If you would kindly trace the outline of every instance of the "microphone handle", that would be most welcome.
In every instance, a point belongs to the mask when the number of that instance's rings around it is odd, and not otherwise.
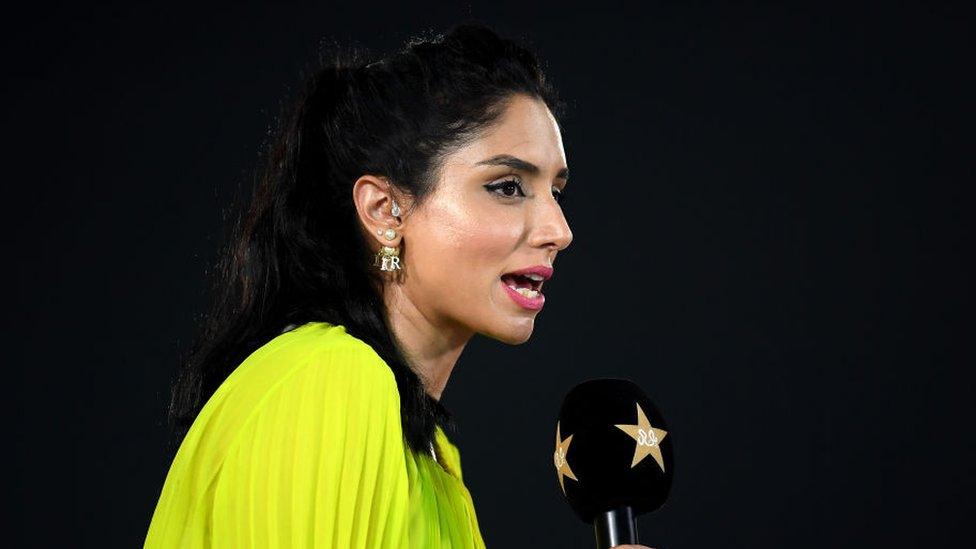
[[[595,531],[597,549],[608,549],[623,544],[639,544],[636,522],[632,507],[624,505],[595,515],[593,523]]]

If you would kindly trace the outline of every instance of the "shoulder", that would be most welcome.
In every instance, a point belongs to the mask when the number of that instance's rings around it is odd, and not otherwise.
[[[389,481],[398,483],[405,455],[390,450],[403,443],[398,390],[392,370],[370,345],[346,332],[343,326],[311,322],[272,339],[244,360],[209,399],[183,440],[167,476],[159,505],[159,514],[188,512],[198,499],[198,490],[222,490],[223,497],[236,498],[232,488],[255,486],[303,487],[319,481],[325,486],[357,485],[340,481],[343,474],[348,475],[366,466]],[[255,497],[262,501],[277,501],[271,496],[248,492],[241,497]],[[225,510],[238,507],[240,499],[221,507]],[[358,500],[351,496],[341,500]]]
[[[350,547],[379,546],[375,524],[386,524],[392,539],[401,539],[409,488],[403,443],[397,389],[392,371],[370,346],[345,332],[341,326],[312,323],[275,337],[248,365],[261,372],[274,372],[270,385],[242,403],[247,415],[222,454],[210,505],[215,539],[227,540],[228,547],[246,545],[248,539],[264,539],[269,546],[294,545],[294,536],[318,545]],[[397,521],[397,528],[389,528],[390,521]],[[400,545],[383,543],[383,548]]]
[[[318,322],[306,324],[282,335],[281,349],[289,349],[269,360],[275,363],[271,368],[283,370],[280,381],[282,393],[292,390],[308,391],[310,385],[321,385],[321,389],[333,392],[347,391],[346,397],[367,393],[399,399],[395,377],[390,367],[369,344],[347,332],[344,326]]]
[[[256,455],[275,463],[291,463],[296,459],[324,460],[333,465],[345,455],[402,444],[402,434],[399,393],[392,370],[368,344],[348,334],[343,327],[316,323],[305,325],[276,339],[271,345],[277,352],[269,353],[257,363],[258,370],[273,372],[271,383],[249,396],[251,389],[245,382],[232,408],[240,410],[240,422],[227,448],[227,454],[239,464],[242,455],[246,463]]]
[[[253,377],[269,379],[259,381],[269,398],[290,398],[291,393],[317,391],[324,398],[326,392],[343,400],[358,397],[399,399],[395,378],[391,369],[369,344],[347,332],[344,326],[314,321],[282,334],[266,344],[263,354],[254,353],[255,367],[250,369]],[[241,366],[244,372],[249,371],[246,360]]]
[[[342,415],[366,406],[393,411],[399,410],[400,398],[394,374],[388,365],[369,344],[346,332],[345,327],[321,322],[312,322],[281,334],[256,350],[238,366],[211,397],[198,418],[196,428],[205,428],[226,441],[235,436],[258,416],[266,414],[268,408],[289,409],[304,415]]]
[[[324,383],[355,385],[371,384],[386,387],[395,386],[395,378],[391,369],[369,344],[347,332],[344,326],[318,322],[311,322],[277,336],[251,354],[225,381],[229,391],[262,394],[276,391],[294,389],[297,381],[314,378]]]

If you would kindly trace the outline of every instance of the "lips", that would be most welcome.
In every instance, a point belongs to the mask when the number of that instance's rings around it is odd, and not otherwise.
[[[516,304],[525,309],[538,312],[544,306],[545,296],[541,291],[544,282],[552,276],[553,268],[543,265],[536,265],[501,275],[500,282],[504,291]]]

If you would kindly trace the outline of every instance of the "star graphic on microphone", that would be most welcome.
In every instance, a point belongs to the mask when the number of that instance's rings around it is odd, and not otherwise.
[[[631,467],[635,466],[648,455],[652,456],[658,464],[663,473],[665,469],[659,443],[668,434],[664,430],[655,428],[651,425],[639,404],[636,404],[637,412],[637,425],[616,424],[615,426],[628,434],[636,441],[636,445]]]
[[[564,478],[567,477],[578,481],[571,469],[566,458],[571,441],[574,435],[571,435],[564,440],[561,439],[560,428],[560,422],[557,421],[556,446],[554,454],[554,463],[557,470],[557,474],[562,490],[565,496]]]

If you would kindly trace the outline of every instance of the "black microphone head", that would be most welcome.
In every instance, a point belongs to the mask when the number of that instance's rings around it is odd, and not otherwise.
[[[585,381],[571,389],[564,399],[556,425],[556,449],[553,457],[560,489],[575,512],[584,522],[592,524],[596,515],[623,506],[632,507],[634,516],[656,510],[666,501],[673,477],[672,437],[659,411],[643,391],[632,382],[622,379],[604,378]]]

